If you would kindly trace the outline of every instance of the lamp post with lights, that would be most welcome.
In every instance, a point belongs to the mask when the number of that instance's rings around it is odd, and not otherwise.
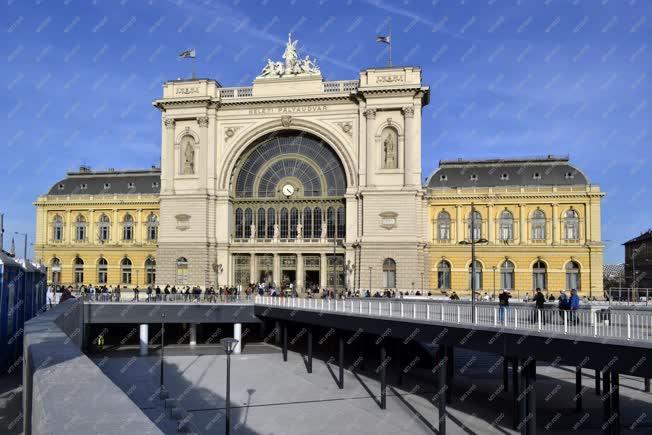
[[[233,338],[225,338],[221,340],[224,350],[227,356],[226,377],[226,399],[225,422],[225,434],[228,435],[230,434],[230,356],[234,351],[239,341]]]

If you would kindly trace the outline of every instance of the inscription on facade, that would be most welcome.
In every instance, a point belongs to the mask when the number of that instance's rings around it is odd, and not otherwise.
[[[200,87],[187,87],[183,88],[177,88],[175,89],[175,93],[176,95],[180,95],[199,94],[200,93],[199,88]]]
[[[404,77],[401,75],[382,75],[384,76],[379,76],[376,78],[376,82],[379,83],[387,83],[404,82]]]
[[[273,107],[255,108],[249,109],[249,115],[277,114],[305,113],[310,112],[320,112],[327,111],[327,105],[307,105],[305,106],[293,106]]]

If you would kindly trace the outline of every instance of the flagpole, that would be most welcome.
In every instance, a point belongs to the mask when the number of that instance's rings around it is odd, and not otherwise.
[[[196,77],[195,70],[196,72],[196,54],[193,58],[192,65],[192,79],[194,80]]]
[[[391,18],[388,24],[389,30],[388,35],[389,33],[389,67],[392,67],[392,46],[391,27]]]

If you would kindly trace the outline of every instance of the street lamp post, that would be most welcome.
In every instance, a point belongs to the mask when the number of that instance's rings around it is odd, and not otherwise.
[[[471,277],[470,281],[472,301],[471,308],[472,323],[476,322],[475,313],[475,303],[476,299],[475,292],[476,282],[475,284],[476,274],[476,262],[475,245],[478,243],[487,243],[488,241],[483,238],[476,239],[475,228],[475,208],[474,203],[471,203],[470,232],[470,241],[464,240],[460,241],[459,244],[464,245],[471,245]]]
[[[225,434],[228,435],[230,434],[230,357],[238,343],[238,340],[231,338],[226,338],[221,340],[225,352],[227,356],[226,383],[226,396],[225,403],[226,401],[225,418]]]
[[[160,364],[160,390],[159,397],[162,399],[166,399],[169,397],[168,393],[164,384],[164,345],[165,323],[165,317],[166,315],[164,311],[161,315],[162,320],[161,321],[161,341]]]
[[[372,283],[372,271],[373,267],[371,266],[369,266],[369,292],[371,297],[372,289],[371,290]]]
[[[495,301],[496,295],[496,270],[497,270],[496,266],[494,266],[492,267],[493,271],[493,298]]]

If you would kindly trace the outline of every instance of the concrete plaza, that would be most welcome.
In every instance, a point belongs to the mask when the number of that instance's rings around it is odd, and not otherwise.
[[[300,353],[290,352],[285,364],[278,349],[264,344],[253,344],[246,347],[242,355],[232,357],[231,374],[232,434],[351,434],[359,432],[381,434],[437,434],[438,420],[437,410],[431,400],[436,391],[428,369],[413,369],[401,388],[391,385],[387,389],[387,410],[381,410],[378,405],[380,385],[376,378],[345,370],[343,390],[339,389],[336,382],[338,368],[315,358],[313,373],[309,375]],[[460,349],[456,353],[456,371],[453,398],[449,407],[448,432],[456,434],[515,434],[520,432],[512,429],[511,375],[509,392],[501,392],[501,367],[495,356],[466,352]],[[181,348],[166,353],[165,376],[168,390],[186,412],[192,430],[201,433],[224,433],[224,422],[226,357],[215,347],[199,348],[187,353]],[[593,371],[584,375],[583,411],[575,414],[575,370],[563,367],[538,366],[537,387],[538,430],[547,433],[599,433],[602,416],[602,403],[594,391]],[[103,371],[166,433],[176,433],[176,421],[170,418],[157,394],[159,386],[159,357],[154,355],[148,357],[114,356],[94,358]],[[644,433],[651,429],[652,395],[643,392],[641,379],[621,376],[621,402],[623,433]]]

